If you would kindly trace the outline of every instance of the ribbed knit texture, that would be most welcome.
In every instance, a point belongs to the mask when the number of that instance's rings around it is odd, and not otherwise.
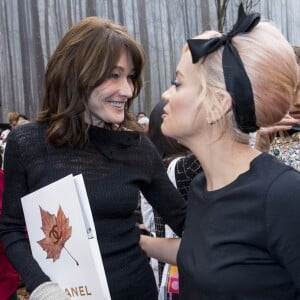
[[[5,157],[5,185],[3,209],[3,216],[0,226],[0,235],[9,257],[20,273],[29,291],[34,290],[39,284],[50,280],[41,270],[30,254],[30,249],[24,230],[25,223],[20,198],[25,195],[59,179],[71,173],[75,175],[82,173],[86,187],[92,211],[109,287],[113,300],[140,299],[157,300],[157,291],[153,274],[146,255],[139,246],[140,231],[136,226],[136,218],[134,211],[137,206],[140,189],[146,198],[177,234],[181,235],[185,218],[185,204],[181,196],[168,179],[164,166],[155,148],[147,138],[135,132],[121,131],[111,131],[92,126],[89,131],[90,141],[84,150],[71,148],[67,146],[55,148],[47,143],[45,139],[45,125],[31,123],[20,127],[9,134]]]

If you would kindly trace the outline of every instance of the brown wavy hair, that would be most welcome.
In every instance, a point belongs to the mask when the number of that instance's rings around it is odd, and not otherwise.
[[[87,108],[88,100],[93,90],[108,78],[118,61],[122,51],[126,50],[131,57],[133,62],[135,72],[133,97],[127,101],[125,108],[125,117],[121,127],[131,130],[141,131],[133,116],[129,111],[130,106],[134,98],[138,96],[143,84],[142,73],[145,57],[143,49],[139,43],[131,36],[124,27],[116,24],[109,20],[97,17],[87,17],[71,27],[62,39],[48,63],[45,78],[45,94],[42,108],[38,116],[38,122],[46,123],[49,125],[47,133],[47,138],[48,142],[56,146],[60,146],[67,143],[74,147],[83,147],[88,140],[88,126],[84,120],[84,113]],[[112,124],[106,124],[106,127],[112,128]]]

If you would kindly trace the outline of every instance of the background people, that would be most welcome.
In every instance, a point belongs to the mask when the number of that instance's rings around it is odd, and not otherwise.
[[[8,115],[8,121],[10,125],[11,129],[14,129],[15,128],[19,118],[20,114],[17,112],[9,112]]]
[[[147,133],[149,128],[149,118],[145,116],[140,118],[139,118],[137,122],[141,125],[145,133]]]
[[[143,117],[147,117],[146,113],[141,111],[137,113],[136,117],[137,121],[141,118]]]
[[[165,101],[162,100],[155,105],[150,114],[150,118],[148,136],[157,149],[160,155],[163,160],[166,171],[174,186],[177,187],[176,185],[174,173],[175,166],[178,160],[188,155],[189,153],[188,149],[180,144],[174,139],[164,136],[161,131],[163,109],[165,105]],[[141,210],[143,217],[143,222],[147,229],[151,231],[156,237],[171,237],[175,236],[174,232],[167,226],[156,210],[152,208],[152,207],[142,194],[141,197]],[[160,287],[164,265],[164,263],[160,262],[153,258],[150,262],[156,276],[156,280],[158,287]]]
[[[19,275],[11,264],[7,257],[7,256],[4,251],[2,243],[0,243],[0,300],[17,300],[17,298],[16,291],[19,284]],[[4,176],[3,169],[0,168],[0,215],[1,217],[2,209],[2,198],[4,183]],[[2,160],[1,163],[2,165]]]
[[[271,141],[270,145],[267,145],[266,150],[269,150],[271,154],[275,155],[278,159],[300,171],[300,106],[300,47],[293,46],[297,61],[298,67],[298,84],[297,91],[293,99],[291,107],[288,114],[283,119],[280,123],[273,127],[269,128],[264,128],[260,131],[267,133],[267,138]],[[267,139],[267,143],[269,142]]]

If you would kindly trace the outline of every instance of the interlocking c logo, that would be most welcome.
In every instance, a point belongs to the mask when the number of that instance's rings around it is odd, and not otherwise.
[[[52,236],[55,240],[56,239],[54,243],[55,244],[57,244],[61,238],[62,236],[62,232],[60,232],[60,235],[56,228],[59,226],[55,225],[54,225],[50,231],[49,233],[49,237],[52,238]]]

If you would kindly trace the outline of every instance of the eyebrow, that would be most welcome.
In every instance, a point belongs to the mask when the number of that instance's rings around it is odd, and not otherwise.
[[[114,65],[113,70],[119,70],[124,72],[125,69],[121,66],[115,66]]]
[[[118,65],[114,67],[113,70],[118,70],[122,72],[125,72],[125,68],[121,66],[118,66]],[[134,73],[135,72],[135,68],[132,68],[129,73]]]

